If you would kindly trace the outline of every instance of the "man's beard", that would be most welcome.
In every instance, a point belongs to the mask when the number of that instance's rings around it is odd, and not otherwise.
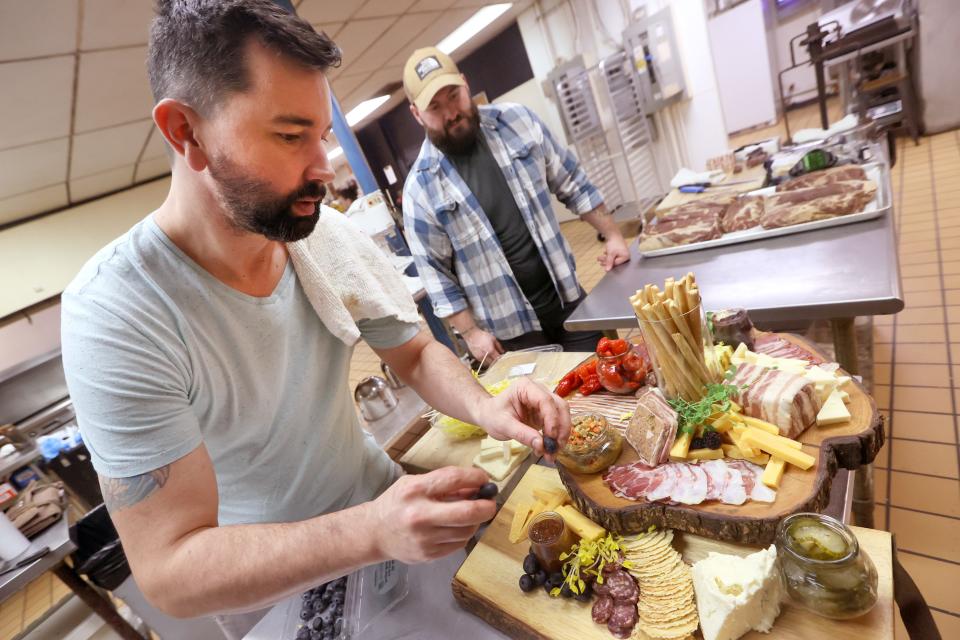
[[[463,114],[453,123],[445,124],[442,130],[426,129],[427,137],[435,147],[446,155],[465,155],[473,151],[478,139],[480,122],[478,107],[472,103],[469,114]],[[461,117],[467,121],[468,127],[465,132],[458,134],[451,134],[450,125],[462,123]]]
[[[219,156],[209,164],[210,174],[219,187],[219,195],[229,214],[229,221],[236,229],[262,235],[271,240],[283,242],[295,242],[310,235],[318,222],[320,211],[320,203],[326,192],[325,186],[318,182],[309,182],[287,196],[279,196],[264,182],[243,173],[234,163],[223,156]],[[304,198],[317,199],[314,213],[307,216],[296,215],[292,209],[293,204]]]

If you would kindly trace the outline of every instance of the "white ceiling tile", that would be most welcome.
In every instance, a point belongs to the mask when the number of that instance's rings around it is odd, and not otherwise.
[[[335,94],[339,98],[343,98],[349,95],[355,89],[370,77],[369,73],[354,75],[341,75],[331,82],[331,86]]]
[[[395,16],[403,14],[416,0],[369,0],[354,14],[353,18],[362,18],[388,16]]]
[[[401,53],[401,57],[404,61],[415,50],[423,47],[434,46],[442,40],[476,12],[472,9],[453,9],[442,13],[441,17],[432,24],[424,31],[416,35]]]
[[[69,177],[71,181],[119,167],[135,164],[142,148],[153,125],[153,120],[147,120],[77,135],[74,139]]]
[[[66,206],[68,202],[65,182],[6,199],[0,199],[0,225],[12,222],[37,214]]]
[[[375,41],[357,60],[351,63],[351,72],[375,71],[390,63],[404,64],[409,53],[404,50],[402,59],[395,58],[406,43],[411,41],[416,35],[426,30],[442,14],[438,12],[425,13],[404,15],[380,38]],[[397,81],[402,80],[398,75]]]
[[[166,158],[166,150],[168,146],[159,130],[155,126],[151,126],[149,133],[149,140],[142,155],[142,159],[151,159],[162,156]]]
[[[133,45],[146,45],[152,20],[154,16],[153,3],[140,0],[84,0],[83,21],[81,35],[80,49],[86,51],[110,47]]]
[[[344,100],[342,105],[345,113],[356,107],[359,103],[367,99],[375,97],[382,87],[387,84],[393,82],[398,82],[401,78],[402,68],[398,67],[389,68],[383,69],[373,74],[358,88],[348,96]]]
[[[322,31],[329,37],[335,39],[336,33],[344,27],[344,23],[329,23],[319,23],[311,25],[318,31]]]
[[[170,173],[171,170],[170,163],[166,156],[143,160],[137,165],[135,178],[135,182],[139,182]]]
[[[117,168],[104,172],[70,181],[70,198],[73,203],[78,202],[127,187],[131,186],[133,181],[134,166],[132,165]]]
[[[68,138],[62,138],[57,140],[0,151],[0,199],[24,193],[65,181]]]
[[[75,132],[82,132],[149,117],[152,111],[153,101],[149,86],[145,65],[146,46],[109,51],[81,54],[77,95],[76,100]]]
[[[383,35],[386,31],[397,19],[392,17],[350,21],[341,31],[336,40],[343,52],[343,68],[345,73],[353,61],[359,58],[367,48]]]
[[[74,56],[59,56],[54,58],[0,64],[0,122],[0,149],[68,135],[70,130],[71,91],[73,84]]]
[[[345,22],[352,15],[361,4],[360,0],[305,0],[297,9],[298,15],[312,24],[324,24],[334,22]]]
[[[441,10],[448,8],[453,4],[454,0],[418,0],[415,4],[410,7],[409,11],[418,11]]]
[[[28,3],[21,0],[0,0],[0,60],[7,60],[74,52],[76,45],[77,18],[78,14],[77,0],[32,0]]]

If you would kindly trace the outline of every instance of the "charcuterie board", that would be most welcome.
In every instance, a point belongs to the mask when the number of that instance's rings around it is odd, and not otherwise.
[[[550,598],[540,588],[529,594],[522,593],[517,586],[523,559],[528,552],[528,542],[513,544],[508,541],[509,530],[517,505],[532,500],[534,488],[549,491],[561,487],[556,470],[535,464],[526,473],[455,575],[452,584],[453,594],[461,606],[512,638],[527,640],[608,640],[612,638],[605,625],[597,625],[591,619],[590,605],[572,599]],[[788,602],[783,603],[781,611],[770,634],[750,633],[742,637],[748,640],[771,638],[793,640],[828,637],[832,640],[891,640],[894,636],[892,565],[892,539],[888,532],[852,527],[861,547],[871,558],[878,571],[878,602],[869,613],[853,620],[839,621],[816,616]],[[672,543],[687,563],[698,561],[712,551],[746,556],[757,548],[730,544],[691,534],[677,534]]]
[[[850,421],[833,426],[808,428],[798,439],[803,445],[802,450],[817,459],[815,465],[804,471],[794,468],[783,476],[775,502],[767,503],[750,501],[738,506],[709,501],[696,505],[667,504],[659,502],[633,501],[615,496],[603,481],[602,474],[581,475],[559,466],[560,477],[578,509],[606,529],[620,533],[636,533],[652,525],[703,535],[714,539],[766,545],[773,541],[777,525],[782,518],[793,513],[805,511],[821,511],[828,504],[832,480],[838,468],[854,469],[873,461],[884,441],[883,419],[874,402],[855,379],[848,384]],[[784,334],[783,338],[820,358],[825,359],[812,344],[797,336]],[[633,448],[625,445],[616,464],[627,464],[638,459]]]

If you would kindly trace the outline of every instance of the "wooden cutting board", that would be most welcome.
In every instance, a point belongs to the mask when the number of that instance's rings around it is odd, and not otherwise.
[[[718,194],[739,194],[758,189],[762,187],[766,177],[766,173],[763,165],[742,171],[738,174],[729,175],[726,180],[730,182],[739,182],[743,180],[750,180],[750,182],[719,188],[708,189],[701,193],[682,193],[677,188],[672,189],[656,208],[656,212],[662,212],[681,205],[691,203]]]
[[[677,529],[718,539],[766,545],[773,541],[777,525],[785,515],[803,511],[821,511],[828,504],[832,480],[838,468],[856,469],[861,465],[871,463],[884,442],[883,419],[874,401],[855,380],[844,387],[851,397],[847,407],[851,415],[851,421],[827,427],[811,426],[799,437],[804,451],[816,458],[816,464],[805,472],[789,464],[780,483],[775,502],[771,504],[751,501],[739,506],[710,501],[697,505],[672,505],[632,501],[615,496],[602,480],[602,474],[583,475],[574,473],[560,467],[560,477],[578,508],[589,517],[609,530],[624,533],[639,532],[652,525]],[[782,337],[827,360],[812,344],[798,336],[783,333]],[[637,453],[626,443],[616,464],[625,464],[637,460]]]
[[[561,487],[556,470],[535,464],[526,473],[454,577],[452,590],[460,605],[511,637],[523,640],[612,640],[606,626],[594,624],[590,614],[590,605],[572,600],[550,598],[539,588],[525,595],[519,590],[518,581],[522,571],[522,561],[528,550],[528,542],[511,544],[506,537],[518,502],[532,500],[533,489],[555,490]],[[781,612],[770,634],[750,633],[742,637],[748,640],[805,640],[825,638],[832,640],[891,640],[894,636],[894,612],[891,551],[892,539],[888,532],[852,527],[864,552],[868,554],[876,566],[879,578],[877,604],[869,613],[855,620],[837,621],[819,617],[787,602],[782,605]],[[703,558],[711,551],[744,555],[754,552],[757,548],[720,542],[692,534],[678,533],[674,538],[674,545],[689,564]]]
[[[422,473],[446,466],[472,466],[474,457],[480,453],[480,439],[455,440],[436,429],[431,428],[404,454],[399,463],[410,472]],[[497,382],[507,377],[514,366],[535,363],[536,367],[531,375],[532,378],[543,383],[552,389],[556,382],[571,369],[585,359],[590,354],[571,352],[512,352],[504,355],[481,376],[481,382],[488,384]],[[501,488],[510,481],[512,474],[500,482]],[[533,454],[527,460],[533,460]],[[525,469],[522,465],[517,470]]]

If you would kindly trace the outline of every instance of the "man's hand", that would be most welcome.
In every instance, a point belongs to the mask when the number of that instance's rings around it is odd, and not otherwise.
[[[369,532],[377,538],[377,545],[382,555],[407,563],[419,563],[437,559],[464,547],[466,543],[476,532],[479,525],[492,519],[497,511],[493,500],[471,500],[466,498],[489,480],[486,473],[476,468],[445,467],[426,474],[403,476],[370,505],[374,519]]]
[[[479,361],[483,361],[488,364],[495,362],[505,351],[497,339],[491,334],[482,330],[475,325],[462,335],[472,356]]]
[[[545,455],[542,435],[552,436],[561,445],[566,442],[571,428],[570,413],[566,401],[552,393],[544,385],[529,378],[520,378],[501,394],[488,398],[477,412],[477,424],[482,427],[493,437],[500,440],[514,439],[533,448],[538,455]]]
[[[630,253],[626,243],[622,235],[618,232],[615,234],[608,235],[605,244],[604,250],[597,259],[599,264],[603,267],[605,271],[609,271],[616,266],[629,261],[630,257]]]

